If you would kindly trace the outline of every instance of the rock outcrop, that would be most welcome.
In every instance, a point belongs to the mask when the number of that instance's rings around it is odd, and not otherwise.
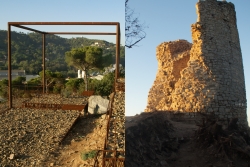
[[[236,15],[234,5],[230,2],[211,0],[207,0],[196,3],[198,18],[196,23],[191,26],[193,45],[184,40],[180,40],[171,42],[164,42],[157,47],[158,72],[154,84],[149,92],[148,101],[146,112],[155,111],[164,111],[169,110],[173,111],[194,113],[199,112],[213,114],[222,120],[227,120],[238,116],[240,124],[247,125],[246,106],[246,96],[243,66],[239,38],[236,22]]]

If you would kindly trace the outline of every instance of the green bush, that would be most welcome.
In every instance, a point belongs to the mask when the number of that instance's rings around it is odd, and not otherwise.
[[[66,89],[72,91],[73,92],[77,92],[77,91],[79,88],[80,84],[84,82],[85,81],[81,78],[79,79],[69,79],[65,85]]]
[[[94,150],[86,152],[81,152],[81,156],[80,154],[82,160],[84,160],[84,161],[88,159],[94,158],[96,156],[97,150]]]
[[[0,97],[5,97],[5,99],[8,95],[8,80],[4,79],[0,81]]]
[[[83,82],[79,84],[77,93],[79,94],[77,95],[81,95],[84,90],[85,92],[85,83]],[[90,89],[89,88],[89,90],[90,90]]]
[[[61,86],[59,85],[60,86],[56,85],[54,86],[53,87],[53,93],[56,93],[57,94],[61,92]]]
[[[37,86],[41,84],[41,78],[32,78],[31,80],[27,81],[27,85]]]
[[[77,77],[77,72],[72,70],[71,70],[67,72],[66,76],[71,77],[69,78],[73,78]]]
[[[26,81],[26,77],[19,77],[21,76],[17,77],[16,79],[12,80],[12,84],[15,85],[22,85],[24,81],[25,82]]]
[[[62,90],[61,93],[62,96],[68,98],[72,93],[72,91],[68,89],[66,89],[66,88]]]
[[[89,86],[90,90],[95,90],[95,94],[103,96],[107,96],[111,94],[113,89],[114,81],[114,73],[109,73],[105,75],[104,76],[102,80],[98,80],[94,79],[90,80],[90,82]]]

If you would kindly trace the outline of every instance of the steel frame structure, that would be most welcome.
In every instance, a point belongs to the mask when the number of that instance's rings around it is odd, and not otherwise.
[[[45,70],[46,69],[45,62],[45,48],[46,50],[45,41],[45,35],[48,34],[60,34],[71,35],[69,34],[76,35],[116,35],[116,65],[115,78],[115,82],[119,77],[120,47],[120,23],[118,22],[8,22],[8,76],[9,96],[9,108],[12,108],[12,80],[11,73],[12,69],[11,62],[11,26],[12,26],[35,32],[42,34],[42,41],[43,65],[42,63],[43,69],[43,93],[45,93]],[[116,32],[65,32],[46,32],[27,27],[25,27],[30,25],[52,25],[50,26],[57,25],[86,25],[107,26],[116,26]]]

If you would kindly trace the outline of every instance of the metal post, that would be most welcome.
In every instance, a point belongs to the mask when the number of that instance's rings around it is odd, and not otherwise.
[[[43,95],[45,92],[45,34],[42,35],[43,40],[42,45],[44,46],[42,46],[43,60],[43,65],[42,63],[43,69]]]
[[[121,24],[117,23],[116,30],[116,68],[115,79],[115,83],[119,77],[119,71],[120,57],[120,25]]]
[[[12,108],[12,78],[11,73],[12,75],[11,69],[12,71],[11,62],[11,26],[12,25],[8,24],[8,78],[9,94],[9,108]]]

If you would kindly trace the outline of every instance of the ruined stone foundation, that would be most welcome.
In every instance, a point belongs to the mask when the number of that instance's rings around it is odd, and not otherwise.
[[[170,111],[196,113],[198,112],[207,113],[212,113],[222,120],[227,120],[234,117],[239,117],[239,124],[247,125],[246,106],[246,96],[243,66],[239,38],[236,22],[236,15],[234,5],[230,2],[211,0],[207,0],[196,3],[198,18],[196,23],[191,26],[193,44],[183,40],[179,40],[171,42],[164,42],[157,47],[158,71],[153,85],[149,92],[148,99],[148,104],[145,112],[156,111]]]

